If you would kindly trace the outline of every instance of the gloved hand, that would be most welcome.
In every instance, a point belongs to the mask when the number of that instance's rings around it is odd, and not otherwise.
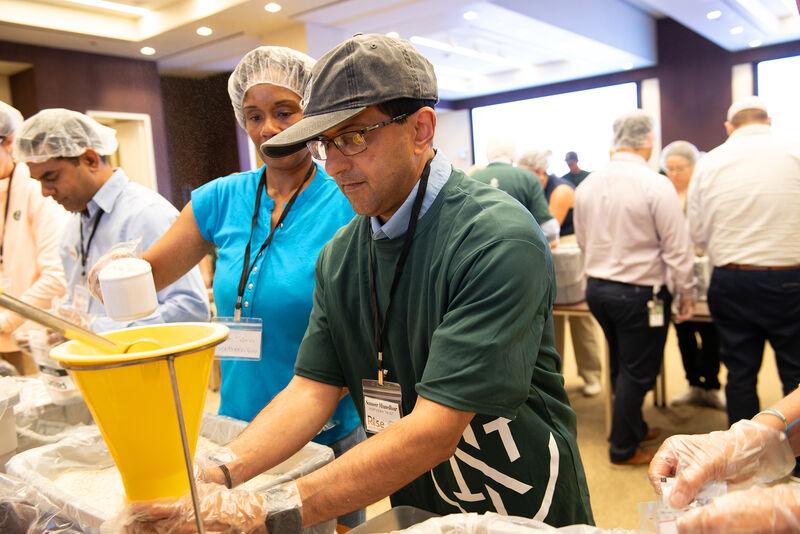
[[[678,520],[678,532],[703,534],[708,533],[746,534],[769,533],[791,533],[800,532],[800,487],[793,485],[784,484],[772,487],[757,487],[731,493],[717,499],[711,503],[688,512]]]
[[[201,455],[195,455],[194,472],[196,480],[203,482],[225,485],[226,481],[223,473],[219,466],[222,464],[227,464],[233,461],[237,458],[236,454],[227,447],[220,447]]]
[[[258,494],[240,490],[229,490],[222,485],[199,483],[197,487],[199,500],[199,506],[204,526],[209,531],[231,534],[267,534],[266,525],[267,514],[271,511],[299,508],[301,504],[296,484],[292,481]],[[190,494],[176,500],[166,500],[132,504],[123,513],[123,517],[114,520],[121,528],[112,531],[120,531],[126,534],[188,534],[196,532],[194,512]],[[112,524],[105,524],[101,531],[105,531],[115,528]]]
[[[650,464],[648,476],[657,493],[661,493],[660,485],[662,477],[677,477],[669,499],[670,507],[681,508],[687,506],[706,482],[719,481],[764,483],[775,480],[791,472],[795,464],[795,459],[784,433],[754,421],[743,420],[733,424],[729,430],[700,435],[678,435],[668,438],[659,449]]]
[[[92,296],[102,303],[104,303],[102,293],[99,282],[99,274],[101,270],[114,260],[124,258],[136,258],[140,257],[138,250],[141,240],[141,239],[119,243],[115,245],[107,252],[102,256],[98,260],[91,268],[87,277],[87,286]]]

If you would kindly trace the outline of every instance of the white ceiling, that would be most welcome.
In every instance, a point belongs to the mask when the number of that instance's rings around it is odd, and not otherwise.
[[[301,49],[316,57],[355,32],[396,32],[411,42],[435,64],[443,99],[457,99],[652,65],[656,62],[654,19],[667,15],[729,50],[745,49],[753,39],[766,44],[800,38],[800,16],[788,9],[795,0],[303,0],[282,0],[283,10],[272,14],[264,10],[265,0],[115,0],[111,3],[141,8],[132,14],[112,10],[101,0],[0,0],[0,39],[10,41],[144,59],[139,50],[146,45],[157,50],[153,57],[162,73],[186,76],[202,76],[231,70],[242,55],[259,44],[277,44]],[[213,28],[213,35],[203,38],[194,31],[201,25]],[[705,14],[717,8],[723,13],[718,20],[708,21]],[[730,35],[730,27],[742,25],[742,34]],[[474,12],[474,18],[465,20],[465,12]]]

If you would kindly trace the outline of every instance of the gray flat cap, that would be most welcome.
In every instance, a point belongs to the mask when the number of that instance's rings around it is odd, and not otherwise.
[[[261,145],[262,154],[269,157],[283,157],[304,148],[307,141],[319,136],[324,132],[350,119],[370,106],[401,98],[408,98],[438,101],[437,83],[432,64],[407,41],[378,34],[357,35],[334,48],[319,59],[314,68],[306,97],[304,118]]]

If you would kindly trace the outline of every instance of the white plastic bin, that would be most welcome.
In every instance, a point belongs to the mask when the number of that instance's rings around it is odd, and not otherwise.
[[[87,533],[96,534],[103,522],[114,517],[124,504],[124,491],[119,474],[96,426],[89,426],[56,443],[29,450],[16,455],[7,462],[8,473],[26,481],[60,509],[62,515],[75,523]],[[248,489],[259,491],[288,480],[296,479],[319,468],[333,460],[334,456],[330,448],[314,443],[309,443],[295,455],[266,473],[271,477],[262,484],[251,485]],[[245,428],[245,422],[205,413],[200,435],[216,445],[225,445]],[[335,530],[335,521],[331,521],[304,531],[315,534],[332,534]]]
[[[586,280],[584,272],[584,264],[583,254],[577,244],[563,243],[552,251],[557,287],[555,304],[572,304],[585,300]]]

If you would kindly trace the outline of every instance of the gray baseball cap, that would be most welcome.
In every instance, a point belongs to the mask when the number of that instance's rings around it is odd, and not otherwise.
[[[306,142],[347,121],[370,106],[402,98],[407,98],[438,101],[437,81],[432,64],[407,41],[378,34],[358,34],[328,52],[318,60],[312,71],[311,81],[306,93],[304,118],[262,144],[260,148],[263,154],[269,157],[283,157],[303,149]]]

